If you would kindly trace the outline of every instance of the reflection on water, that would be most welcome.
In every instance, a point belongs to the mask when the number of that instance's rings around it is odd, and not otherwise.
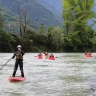
[[[24,72],[27,79],[23,82],[15,83],[11,83],[8,81],[8,77],[12,74],[13,70],[13,65],[14,67],[15,60],[11,60],[1,71],[0,69],[0,96],[93,96],[94,92],[91,88],[94,88],[92,89],[96,90],[96,60],[93,56],[93,58],[86,58],[83,53],[55,53],[53,54],[57,57],[59,57],[52,61],[44,58],[42,59],[37,59],[36,55],[38,54],[36,53],[26,53],[24,57]],[[0,67],[7,62],[7,61],[13,54],[14,53],[10,53],[4,54],[6,53],[1,53],[0,56]],[[20,71],[18,68],[17,75],[20,75]]]

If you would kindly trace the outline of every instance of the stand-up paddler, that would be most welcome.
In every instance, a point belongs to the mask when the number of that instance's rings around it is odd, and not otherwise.
[[[16,56],[16,59],[14,67],[13,75],[11,76],[15,77],[16,72],[18,68],[18,66],[19,66],[21,73],[21,77],[24,77],[23,64],[23,58],[24,52],[25,51],[21,50],[21,45],[18,45],[17,48],[18,49],[14,54],[12,58],[13,60]]]

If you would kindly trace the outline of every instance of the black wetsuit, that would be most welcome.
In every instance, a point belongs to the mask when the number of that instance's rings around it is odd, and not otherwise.
[[[24,51],[21,50],[20,52],[19,50],[15,52],[13,56],[13,60],[16,55],[16,59],[14,67],[13,76],[14,78],[18,67],[18,64],[21,72],[21,77],[24,77],[23,64],[23,59]]]

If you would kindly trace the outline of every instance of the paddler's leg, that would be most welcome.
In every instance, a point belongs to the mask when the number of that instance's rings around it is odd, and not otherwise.
[[[21,60],[19,63],[20,70],[21,72],[21,76],[24,77],[23,65],[23,61]]]
[[[16,60],[15,62],[13,74],[12,76],[15,77],[16,72],[18,67],[18,61]]]

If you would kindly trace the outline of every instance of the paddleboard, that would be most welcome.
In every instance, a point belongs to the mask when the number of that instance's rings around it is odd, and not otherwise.
[[[8,79],[10,80],[8,81],[14,82],[23,81],[27,78],[25,77],[23,78],[19,76],[13,77],[11,75]]]
[[[55,60],[55,58],[49,58],[49,60]]]
[[[93,56],[91,55],[84,55],[87,57],[91,58]]]
[[[38,59],[42,59],[43,57],[42,56],[38,56]]]

